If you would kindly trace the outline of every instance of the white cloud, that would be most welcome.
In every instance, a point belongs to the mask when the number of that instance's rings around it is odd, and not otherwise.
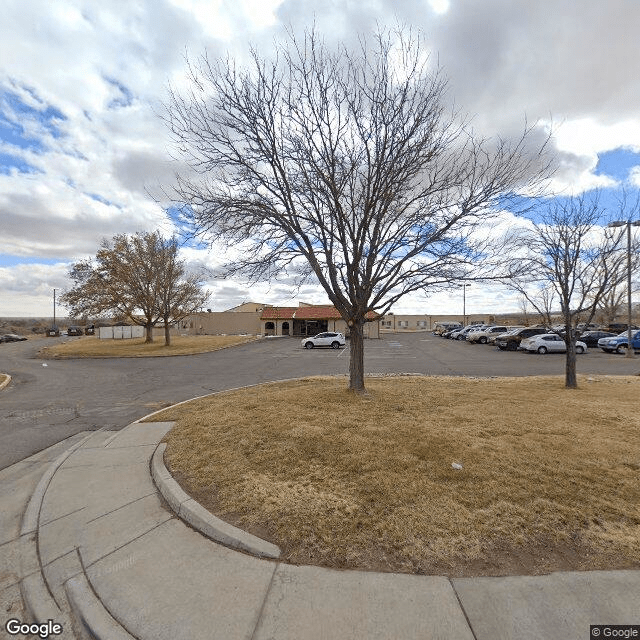
[[[0,117],[0,152],[18,156],[36,171],[30,175],[13,170],[0,174],[0,254],[61,261],[54,267],[29,264],[3,267],[1,291],[11,290],[11,299],[0,293],[3,315],[9,307],[19,314],[43,315],[50,306],[36,284],[49,288],[52,273],[61,278],[71,260],[94,253],[102,236],[158,228],[169,234],[174,228],[148,190],[162,201],[161,186],[170,185],[176,166],[169,157],[169,136],[159,117],[169,82],[179,89],[186,87],[184,54],[195,57],[207,48],[211,56],[227,51],[243,60],[250,40],[264,54],[289,26],[297,32],[314,24],[332,42],[353,42],[359,32],[397,23],[423,28],[428,45],[448,76],[451,99],[473,118],[475,130],[491,135],[517,136],[525,119],[540,122],[542,131],[553,119],[559,164],[553,187],[576,193],[596,187],[617,186],[613,178],[595,173],[599,153],[622,146],[640,149],[640,82],[640,59],[635,28],[640,21],[640,3],[624,0],[556,1],[551,12],[546,3],[512,0],[328,0],[320,5],[314,0],[161,0],[95,2],[88,0],[4,0],[0,5],[0,92],[16,96],[15,103],[0,103],[11,124],[23,127],[22,135],[39,143],[30,149],[21,149],[8,139],[2,144],[3,121]],[[438,294],[428,298],[408,298],[398,308],[426,308],[438,313],[457,305],[456,294]],[[510,294],[485,293],[479,288],[470,293],[469,305],[482,308],[515,306]],[[253,289],[247,297],[282,303],[291,294],[277,282]],[[216,288],[215,308],[234,306],[244,284],[232,283],[233,290]],[[219,254],[192,251],[189,260],[219,267]],[[629,181],[640,188],[640,168],[630,170]],[[324,292],[310,286],[304,294],[325,300]],[[33,110],[21,113],[20,102]]]

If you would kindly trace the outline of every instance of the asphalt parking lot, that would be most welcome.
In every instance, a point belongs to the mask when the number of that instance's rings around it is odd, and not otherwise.
[[[39,359],[36,351],[45,344],[41,339],[0,345],[0,371],[12,375],[12,383],[0,393],[0,469],[84,430],[118,429],[155,410],[174,403],[216,391],[269,381],[313,375],[347,375],[349,368],[349,345],[344,349],[303,349],[299,338],[271,338],[212,353],[164,358],[141,358],[46,360]],[[502,351],[489,345],[476,345],[443,339],[423,332],[407,334],[383,334],[382,339],[365,341],[365,372],[369,374],[412,373],[430,375],[485,376],[564,375],[565,354],[542,355]],[[577,356],[578,374],[637,375],[640,371],[640,356],[633,360],[591,348],[587,354]]]

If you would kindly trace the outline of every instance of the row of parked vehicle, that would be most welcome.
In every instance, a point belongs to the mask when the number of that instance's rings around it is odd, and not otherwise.
[[[564,325],[549,327],[539,325],[533,327],[472,324],[464,327],[458,323],[439,323],[433,333],[449,339],[464,340],[470,343],[493,344],[502,350],[523,350],[543,354],[549,352],[565,352]],[[576,354],[585,353],[588,348],[599,348],[606,352],[626,353],[629,343],[627,330],[619,333],[620,327],[616,326],[619,332],[606,330],[593,325],[583,325],[577,326]],[[632,327],[632,349],[640,351],[640,330],[636,327]]]
[[[3,334],[5,335],[0,335],[0,343],[6,343],[11,342],[24,341],[28,339],[26,337],[15,334]]]

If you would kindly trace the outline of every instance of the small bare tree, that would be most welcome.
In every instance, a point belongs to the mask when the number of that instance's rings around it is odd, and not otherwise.
[[[159,303],[164,324],[165,342],[166,347],[170,345],[170,326],[202,307],[209,296],[203,292],[201,277],[195,273],[187,274],[185,266],[183,261],[178,260],[178,240],[174,237],[169,240],[163,242],[162,255],[159,259],[163,266],[158,275],[158,283]]]
[[[310,277],[317,280],[350,328],[350,390],[364,392],[364,357],[363,326],[369,313],[383,315],[402,297],[414,291],[432,290],[492,274],[495,258],[485,234],[477,234],[493,219],[496,209],[516,201],[519,190],[535,191],[549,175],[542,144],[530,152],[531,126],[515,142],[480,139],[444,105],[446,84],[438,70],[431,69],[420,38],[408,33],[378,33],[373,40],[362,38],[359,49],[330,51],[313,31],[301,41],[292,35],[288,44],[278,46],[275,58],[269,62],[253,51],[250,67],[240,70],[231,59],[211,61],[205,56],[189,67],[191,90],[183,95],[172,91],[165,116],[178,150],[197,175],[179,177],[172,196],[191,220],[196,234],[223,240],[234,253],[226,266],[225,276],[242,275],[254,282],[293,273],[300,283]]]
[[[625,279],[624,233],[619,230],[599,226],[605,215],[597,196],[590,198],[584,196],[555,200],[543,211],[541,221],[520,232],[513,242],[521,275],[506,283],[519,292],[544,319],[550,327],[553,323],[553,309],[560,309],[564,327],[563,335],[566,346],[565,381],[566,388],[577,388],[576,355],[577,324],[581,322],[590,323],[603,297],[612,286]]]
[[[202,306],[209,295],[203,292],[197,276],[186,276],[184,263],[177,259],[178,244],[175,238],[166,240],[158,233],[139,233],[132,236],[124,234],[117,235],[111,240],[103,240],[94,260],[84,260],[73,264],[68,274],[75,285],[62,296],[61,303],[68,307],[72,315],[86,317],[109,313],[145,327],[146,343],[153,342],[153,328],[162,318],[165,322],[165,344],[170,345],[169,322],[183,318]]]

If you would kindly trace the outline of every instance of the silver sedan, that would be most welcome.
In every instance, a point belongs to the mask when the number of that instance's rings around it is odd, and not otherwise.
[[[520,349],[541,354],[545,354],[549,352],[566,352],[566,345],[564,339],[557,334],[552,333],[533,336],[522,340],[520,344]],[[581,354],[587,352],[587,346],[584,342],[576,341],[576,353]]]

